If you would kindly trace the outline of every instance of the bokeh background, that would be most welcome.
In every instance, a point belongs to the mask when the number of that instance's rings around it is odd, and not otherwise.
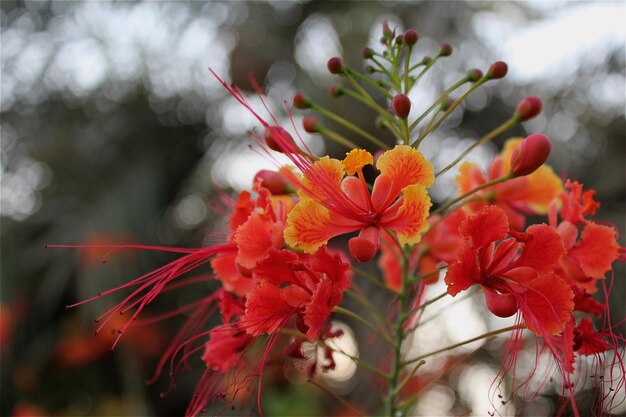
[[[194,247],[220,239],[212,230],[223,222],[219,200],[221,192],[230,193],[248,187],[256,170],[273,165],[251,150],[246,133],[255,123],[208,73],[209,68],[248,91],[247,75],[251,70],[278,111],[296,90],[305,91],[319,103],[391,141],[373,126],[373,114],[346,98],[330,99],[326,88],[336,80],[324,69],[327,58],[338,54],[358,70],[363,67],[359,52],[364,45],[376,47],[383,19],[400,31],[414,27],[420,35],[417,55],[435,55],[441,41],[454,45],[455,54],[435,65],[412,98],[420,109],[471,67],[486,69],[495,59],[509,62],[510,72],[506,79],[480,89],[425,144],[423,151],[440,167],[475,139],[508,118],[521,97],[538,94],[546,103],[542,115],[511,132],[511,136],[540,131],[552,137],[554,146],[550,162],[556,171],[596,189],[602,205],[597,217],[616,226],[623,234],[625,213],[625,79],[626,5],[622,2],[542,2],[339,2],[65,2],[4,0],[0,3],[1,47],[1,285],[0,311],[1,415],[181,415],[192,392],[197,374],[180,380],[177,389],[161,400],[159,393],[168,387],[167,374],[154,385],[145,384],[163,347],[181,322],[173,320],[131,331],[111,353],[112,335],[92,336],[94,318],[112,305],[113,299],[100,300],[66,311],[65,306],[117,285],[172,259],[162,254],[123,252],[102,265],[103,252],[44,249],[44,244],[140,243]],[[471,367],[448,358],[429,370],[435,382],[416,384],[426,397],[413,412],[417,415],[457,415],[469,409],[483,416],[489,407],[486,390],[499,366],[498,350],[473,347]],[[294,385],[279,377],[265,392],[266,415],[346,415],[340,404],[311,385]],[[472,316],[473,330],[491,328],[487,319],[470,307],[453,310],[424,339],[457,340],[459,330],[469,326],[445,325]],[[367,389],[354,382],[369,376],[345,368],[328,387],[359,405],[372,400]],[[615,324],[626,316],[623,265],[617,265],[611,305]],[[548,390],[518,414],[552,415],[555,393]],[[168,296],[154,306],[154,312],[193,301],[193,291]],[[502,144],[504,136],[471,156],[484,166]],[[432,193],[440,201],[452,195],[453,172]],[[342,150],[307,136],[314,151],[336,154]],[[293,121],[298,125],[304,113],[296,110]],[[372,296],[384,309],[386,300]]]

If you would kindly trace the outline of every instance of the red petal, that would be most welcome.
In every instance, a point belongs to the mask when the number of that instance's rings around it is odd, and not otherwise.
[[[582,232],[580,245],[570,250],[568,254],[576,258],[586,275],[593,278],[601,278],[612,268],[612,264],[618,257],[619,246],[616,240],[616,233],[614,229],[610,227],[593,223],[588,223]]]
[[[494,314],[499,317],[505,318],[513,315],[517,312],[518,308],[516,297],[512,294],[509,293],[503,294],[491,290],[483,286],[486,304],[489,310]]]
[[[278,286],[284,283],[296,283],[293,271],[293,263],[298,261],[298,257],[294,252],[287,250],[278,250],[271,248],[268,253],[268,257],[260,262],[254,269],[254,276],[260,280],[264,280]]]
[[[334,291],[331,282],[327,280],[321,280],[318,286],[305,310],[304,319],[305,323],[308,327],[306,334],[309,340],[313,341],[317,339],[324,323],[328,318],[332,309],[340,300],[333,300]]]
[[[571,317],[571,313],[574,307],[573,294],[568,284],[552,272],[542,275],[530,284],[525,293],[525,296],[520,305],[526,326],[535,333],[543,337],[558,334],[564,330],[565,326]]]
[[[530,226],[527,230],[527,234],[530,238],[524,243],[521,256],[512,263],[515,267],[526,266],[534,269],[541,273],[552,271],[558,263],[561,257],[566,251],[562,240],[555,228],[544,224]]]
[[[471,238],[474,246],[477,248],[485,247],[493,242],[504,239],[507,235],[509,227],[508,219],[504,211],[501,208],[491,205],[484,208],[474,215],[462,222],[459,228],[459,232],[462,236]]]
[[[244,224],[239,227],[235,234],[235,242],[238,248],[238,253],[237,262],[247,268],[253,268],[257,262],[266,257],[270,248],[272,247],[272,239],[273,223],[271,219],[259,213],[253,213]]]
[[[448,288],[448,293],[453,296],[475,284],[480,283],[480,271],[476,261],[477,253],[470,241],[465,241],[458,253],[456,261],[449,265],[445,278],[445,282]]]
[[[240,321],[241,325],[249,333],[256,336],[265,333],[273,333],[278,329],[284,327],[287,321],[297,310],[287,302],[283,293],[280,288],[266,281],[261,281],[260,284],[248,293],[246,303],[245,312]]]

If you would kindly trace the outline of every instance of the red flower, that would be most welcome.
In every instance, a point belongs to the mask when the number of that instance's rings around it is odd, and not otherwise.
[[[570,314],[574,306],[573,294],[568,284],[552,271],[565,251],[562,240],[554,228],[543,224],[530,226],[524,233],[510,231],[512,237],[507,238],[509,231],[509,223],[505,212],[497,206],[488,206],[461,223],[458,231],[465,240],[457,253],[457,258],[449,267],[445,280],[450,294],[454,296],[473,285],[480,285],[484,291],[488,308],[496,315],[506,317],[521,312],[526,326],[532,331],[542,336],[558,334],[562,332],[566,323],[570,320]]]
[[[344,291],[349,287],[351,276],[350,265],[342,259],[341,255],[322,248],[313,255],[299,254],[286,250],[271,250],[268,257],[255,268],[254,275],[261,282],[247,296],[245,312],[240,321],[241,325],[246,331],[255,336],[264,333],[274,333],[285,326],[290,318],[295,317],[299,329],[311,340],[317,339],[334,306],[338,305],[342,298]]]

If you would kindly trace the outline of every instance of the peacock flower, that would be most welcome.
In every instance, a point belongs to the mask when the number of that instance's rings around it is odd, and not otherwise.
[[[528,175],[521,176],[493,186],[477,193],[478,199],[466,205],[467,209],[473,213],[490,204],[497,205],[505,211],[513,229],[522,230],[524,226],[526,214],[547,214],[551,203],[563,190],[562,181],[549,166],[544,165]],[[487,177],[476,164],[469,162],[461,164],[457,178],[457,182],[460,194],[464,194],[486,183],[508,174],[511,169],[511,158],[516,150],[522,143],[522,138],[508,140],[500,154],[491,162]]]
[[[565,279],[588,294],[594,294],[597,290],[597,281],[604,278],[607,272],[612,269],[612,263],[620,258],[620,247],[618,243],[616,230],[612,227],[596,223],[585,218],[594,214],[600,204],[593,199],[594,190],[582,191],[584,187],[580,183],[567,180],[565,186],[565,190],[560,197],[562,204],[560,212],[562,220],[557,226],[557,205],[555,200],[550,211],[550,224],[556,227],[564,242],[567,252],[561,260],[557,272]]]
[[[399,145],[380,156],[375,164],[380,173],[374,183],[371,193],[363,175],[363,167],[374,164],[370,152],[360,149],[351,150],[342,161],[324,156],[304,169],[299,201],[289,214],[285,231],[286,244],[312,254],[326,244],[330,238],[355,231],[361,232],[349,241],[350,252],[355,259],[365,262],[374,257],[380,247],[380,233],[383,228],[391,230],[402,245],[418,243],[428,225],[427,220],[431,202],[426,189],[434,182],[433,166],[420,152],[406,145]]]
[[[520,311],[527,328],[541,336],[548,336],[561,333],[569,320],[574,307],[573,294],[568,283],[552,272],[565,252],[564,245],[557,231],[552,227],[544,224],[530,226],[525,233],[509,231],[509,224],[506,213],[500,207],[491,205],[486,207],[460,224],[459,232],[464,239],[463,245],[459,250],[455,261],[450,265],[445,278],[449,294],[453,296],[473,285],[480,285],[484,291],[488,309],[500,317],[508,317]]]

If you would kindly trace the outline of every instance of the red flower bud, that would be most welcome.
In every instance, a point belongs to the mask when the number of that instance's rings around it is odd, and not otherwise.
[[[411,102],[409,98],[404,94],[397,94],[392,101],[392,107],[394,111],[399,118],[406,119],[410,112],[411,106]]]
[[[467,73],[467,77],[470,82],[475,82],[482,78],[483,76],[483,72],[479,69],[472,69]]]
[[[419,38],[419,37],[416,31],[412,29],[408,29],[404,34],[403,37],[404,43],[410,46],[416,44]]]
[[[512,173],[516,176],[525,176],[530,174],[536,170],[545,163],[551,151],[551,142],[547,136],[540,134],[533,134],[525,138],[512,153],[510,163]]]
[[[440,45],[439,57],[440,56],[446,57],[451,55],[453,51],[453,49],[451,45],[446,43],[444,43]]]
[[[526,121],[537,116],[541,112],[543,104],[540,98],[535,96],[530,96],[523,99],[518,105],[516,109],[516,116],[522,121]]]
[[[255,176],[253,182],[255,183],[260,182],[263,187],[269,190],[272,195],[289,194],[292,190],[289,184],[283,176],[277,172],[269,170],[260,170]]]
[[[297,92],[293,97],[293,106],[299,109],[305,109],[309,108],[311,103],[309,99],[302,93],[301,92]]]
[[[364,59],[369,59],[373,57],[374,56],[374,52],[371,48],[367,47],[364,47],[361,52]]]
[[[487,77],[490,79],[498,79],[502,78],[507,75],[508,70],[508,66],[505,62],[501,61],[497,61],[491,65],[487,73]]]
[[[515,298],[512,294],[501,294],[489,289],[483,287],[487,307],[496,316],[505,318],[511,316],[517,312],[518,308],[517,302]]]
[[[279,126],[267,126],[264,132],[264,138],[266,143],[269,148],[275,151],[280,152],[297,152],[298,149],[291,135],[285,130]]]
[[[333,85],[331,85],[329,89],[329,94],[333,97],[339,97],[343,95],[344,93],[344,89],[341,85],[335,84]]]
[[[380,244],[380,228],[376,226],[370,226],[361,230],[358,236],[350,239],[348,243],[350,252],[353,258],[361,262],[366,262],[372,259],[378,251]]]
[[[330,73],[334,74],[338,74],[342,73],[343,69],[343,62],[341,58],[337,57],[333,57],[329,59],[327,63],[327,67]]]
[[[309,133],[314,133],[318,132],[318,127],[317,120],[315,117],[311,116],[307,116],[305,117],[304,117],[302,122],[304,130]]]

